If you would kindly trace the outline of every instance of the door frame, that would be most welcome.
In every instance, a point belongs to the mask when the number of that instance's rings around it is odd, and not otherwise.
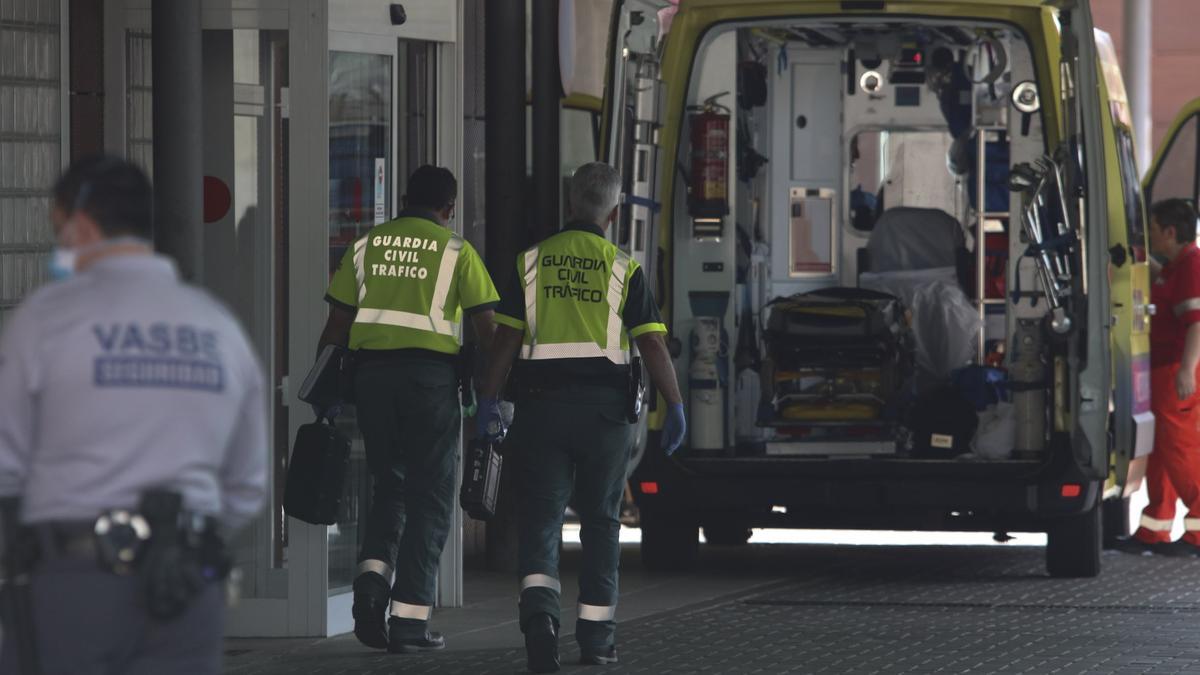
[[[411,0],[405,4],[410,19],[404,26],[389,25],[387,2],[368,3],[358,0],[244,0],[232,8],[227,0],[202,0],[202,29],[251,29],[288,31],[289,86],[281,106],[289,123],[288,162],[289,262],[288,285],[288,375],[272,385],[282,388],[286,408],[299,413],[289,415],[289,438],[294,438],[309,409],[295,397],[299,384],[309,367],[328,309],[323,299],[327,284],[329,183],[328,86],[329,50],[359,42],[377,50],[390,41],[394,78],[398,78],[398,39],[425,40],[437,44],[435,161],[459,176],[461,202],[462,94],[462,0]],[[228,612],[226,634],[233,636],[279,637],[328,636],[351,630],[350,593],[329,596],[327,528],[288,519],[287,598],[246,598]],[[104,6],[105,65],[104,74],[106,92],[104,146],[107,152],[126,156],[126,32],[150,29],[150,0],[113,0]],[[450,534],[442,559],[439,582],[439,605],[462,606],[462,513],[456,504]],[[398,209],[401,182],[394,169],[398,158],[398,135],[393,132],[393,213]],[[305,77],[306,73],[323,73],[323,77]]]

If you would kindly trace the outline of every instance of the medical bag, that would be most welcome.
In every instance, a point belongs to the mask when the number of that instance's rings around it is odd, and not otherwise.
[[[321,419],[299,427],[287,473],[284,494],[284,510],[288,515],[311,524],[330,525],[337,523],[343,504],[351,441],[328,420]]]
[[[907,426],[911,434],[913,457],[925,459],[950,459],[969,452],[978,426],[978,415],[974,405],[956,386],[948,385],[931,390],[922,395],[913,406],[910,412]]]

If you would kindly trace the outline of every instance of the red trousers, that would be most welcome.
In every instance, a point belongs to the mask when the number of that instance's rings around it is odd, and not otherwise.
[[[1149,502],[1142,515],[1139,529],[1135,533],[1135,537],[1146,543],[1165,543],[1171,541],[1171,531],[1175,516],[1177,498],[1181,499],[1189,511],[1184,520],[1185,528],[1184,541],[1200,547],[1200,391],[1185,401],[1179,401],[1174,381],[1180,364],[1154,367],[1151,372],[1152,398],[1152,409],[1155,415],[1154,449],[1148,460],[1146,479]]]

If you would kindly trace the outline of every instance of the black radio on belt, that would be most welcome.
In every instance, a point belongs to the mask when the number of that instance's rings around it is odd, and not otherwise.
[[[627,418],[630,423],[638,423],[643,409],[646,392],[645,377],[641,357],[633,357],[629,370]]]
[[[464,473],[460,495],[460,503],[464,511],[473,519],[485,521],[489,519],[495,514],[498,497],[503,459],[498,450],[499,442],[491,443],[476,439],[468,445],[464,460]]]

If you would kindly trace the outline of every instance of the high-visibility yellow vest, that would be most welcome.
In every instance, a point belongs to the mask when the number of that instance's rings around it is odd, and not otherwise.
[[[495,321],[525,332],[519,358],[529,360],[588,358],[604,358],[616,364],[624,365],[630,362],[630,336],[637,337],[637,331],[664,330],[660,323],[626,329],[622,317],[629,283],[639,265],[609,241],[593,233],[577,229],[569,229],[552,236],[518,256],[517,266],[525,301],[525,318],[523,322],[498,313]]]
[[[450,354],[459,352],[462,310],[497,302],[498,294],[479,256],[468,242],[441,226],[423,217],[408,216],[378,225],[348,249],[330,284],[328,298],[356,310],[349,346],[353,349],[383,350],[418,348]]]

